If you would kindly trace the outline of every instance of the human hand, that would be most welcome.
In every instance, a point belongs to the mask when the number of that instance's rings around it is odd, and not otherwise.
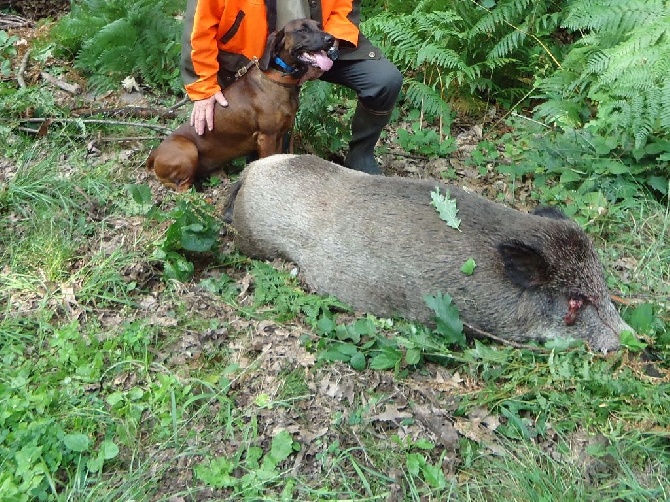
[[[298,85],[302,85],[306,81],[320,78],[324,71],[318,68],[312,67],[310,66],[305,74],[300,78]]]
[[[219,91],[211,97],[194,101],[194,104],[191,116],[190,123],[195,129],[197,134],[201,135],[205,133],[205,125],[210,132],[214,129],[214,109],[217,102],[223,107],[227,107],[228,103],[221,91]]]

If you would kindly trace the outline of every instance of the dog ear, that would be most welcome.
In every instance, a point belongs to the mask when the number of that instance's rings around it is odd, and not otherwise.
[[[269,66],[271,59],[277,54],[279,49],[283,43],[285,33],[283,28],[281,30],[273,32],[269,35],[266,44],[264,52],[259,62],[259,68],[263,71],[267,70]]]

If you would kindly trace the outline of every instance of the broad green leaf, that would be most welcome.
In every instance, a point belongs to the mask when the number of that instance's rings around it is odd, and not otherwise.
[[[374,325],[369,319],[365,318],[361,318],[356,321],[353,325],[354,331],[359,335],[363,336],[370,335],[374,333]]]
[[[476,359],[501,364],[505,364],[509,359],[510,355],[508,351],[500,350],[496,348],[491,348],[477,340],[475,340],[475,348],[467,351],[467,353],[471,355]]]
[[[14,460],[15,460],[17,466],[16,473],[18,476],[22,476],[26,473],[34,469],[42,454],[42,447],[29,444],[16,452]]]
[[[320,335],[326,335],[333,332],[337,325],[335,321],[330,317],[324,315],[319,318],[316,324],[316,332]]]
[[[75,452],[84,452],[88,450],[90,442],[88,436],[84,434],[66,434],[63,439],[65,446],[69,449]]]
[[[651,303],[645,303],[639,305],[632,311],[628,317],[628,322],[633,329],[641,333],[649,333],[651,330],[654,317],[653,306]]]
[[[215,243],[218,236],[209,231],[202,225],[197,223],[181,227],[181,244],[184,249],[195,252],[203,252],[210,251]]]
[[[394,369],[401,360],[402,355],[401,355],[400,351],[391,349],[385,349],[384,351],[374,357],[370,361],[370,368],[377,370]]]
[[[670,179],[660,176],[651,176],[647,178],[647,184],[652,188],[664,195],[667,195],[670,188]]]
[[[459,312],[456,306],[452,304],[452,298],[447,294],[443,295],[439,291],[436,296],[427,295],[423,298],[428,307],[434,311],[436,319],[436,331],[446,338],[447,342],[463,346],[465,343],[465,337],[463,333],[463,324],[460,319]]]
[[[352,368],[358,371],[363,371],[366,367],[366,359],[364,354],[360,352],[356,352],[356,353],[352,355],[350,360],[350,364]]]
[[[103,469],[104,462],[104,458],[100,455],[99,455],[89,458],[86,464],[87,468],[90,472],[96,473]]]
[[[294,452],[292,436],[286,430],[282,430],[273,438],[270,451],[269,456],[274,466],[276,466],[287,458]]]
[[[432,450],[435,448],[435,444],[428,440],[424,438],[420,438],[415,442],[413,444],[414,447],[424,450]]]
[[[431,203],[438,212],[441,219],[447,223],[451,228],[458,229],[460,225],[460,220],[457,216],[458,211],[455,200],[449,198],[449,194],[448,189],[445,193],[445,195],[441,195],[439,187],[436,187],[435,191],[431,193]]]
[[[427,462],[426,462],[421,466],[421,470],[424,478],[427,483],[434,488],[445,488],[447,485],[447,481],[443,471],[441,465],[433,465]]]
[[[473,274],[476,267],[476,262],[471,256],[463,265],[461,268],[461,272],[462,272],[467,275],[471,275]]]
[[[109,460],[115,458],[119,453],[119,448],[114,442],[106,440],[101,443],[100,451],[105,460]]]
[[[642,350],[647,347],[647,344],[636,337],[634,333],[628,330],[626,330],[621,333],[620,338],[621,344],[629,350],[633,352],[637,352]]]
[[[320,361],[339,361],[346,362],[351,359],[351,355],[347,354],[343,354],[343,353],[336,349],[331,349],[326,351],[318,353],[317,359]]]
[[[570,349],[583,343],[583,340],[576,339],[572,338],[556,338],[548,340],[544,343],[545,348],[553,350],[557,352],[563,352]]]
[[[181,282],[184,282],[191,278],[194,271],[194,264],[178,253],[174,252],[168,252],[164,266],[165,277],[168,279],[175,279]]]
[[[416,453],[407,453],[407,459],[406,463],[407,467],[407,471],[414,476],[416,476],[420,473],[422,465],[425,465],[425,460],[420,454]]]
[[[419,363],[420,362],[421,354],[421,350],[413,348],[414,349],[408,349],[405,355],[405,362],[409,365],[415,365]]]
[[[220,457],[199,464],[194,467],[194,471],[195,477],[210,486],[217,488],[231,487],[237,485],[238,479],[230,475],[239,464],[228,459],[227,457]]]
[[[357,353],[358,353],[358,349],[356,345],[351,343],[342,343],[332,348],[345,355],[352,356]]]
[[[152,194],[150,186],[145,184],[128,184],[126,186],[127,190],[132,197],[136,204],[143,206],[148,206],[152,205]]]

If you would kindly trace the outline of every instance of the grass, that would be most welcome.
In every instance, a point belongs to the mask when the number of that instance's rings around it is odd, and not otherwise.
[[[33,141],[10,134],[5,176],[0,179],[0,339],[0,500],[199,500],[204,498],[246,500],[644,500],[668,498],[670,408],[668,402],[668,257],[667,234],[668,206],[645,197],[610,207],[609,217],[591,230],[611,273],[610,284],[627,295],[640,295],[649,306],[631,305],[625,313],[652,346],[652,360],[626,351],[604,360],[579,347],[567,352],[538,353],[476,341],[456,351],[428,329],[396,320],[356,318],[338,300],[306,294],[291,273],[238,255],[225,246],[209,194],[170,195],[148,182],[141,164],[146,151],[120,161],[113,146],[98,160],[61,137]],[[169,278],[167,264],[191,264],[182,282]],[[633,261],[630,268],[614,265],[623,257]]]

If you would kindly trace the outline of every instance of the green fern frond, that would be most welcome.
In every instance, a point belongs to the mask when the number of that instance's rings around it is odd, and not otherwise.
[[[485,34],[490,34],[495,32],[502,26],[515,23],[522,18],[531,0],[507,0],[498,3],[496,7],[488,11],[488,15],[486,15],[477,22],[470,32],[470,36]]]
[[[582,108],[575,100],[555,99],[547,99],[535,108],[535,116],[540,119],[544,119],[548,123],[558,125],[562,127],[575,128],[582,125]]]
[[[61,18],[52,31],[52,36],[60,42],[60,46],[74,54],[75,66],[90,76],[89,84],[93,89],[101,91],[118,87],[121,80],[128,76],[140,77],[145,85],[180,92],[182,88],[178,68],[182,25],[174,16],[183,10],[182,0],[74,0],[71,13]]]
[[[470,68],[461,58],[457,52],[429,42],[418,50],[415,60],[415,64],[419,67],[425,64],[435,65],[436,66],[447,69],[459,69],[463,71],[468,71]]]
[[[580,0],[572,5],[566,18],[563,23],[564,27],[573,31],[586,30],[605,31],[617,33],[624,35],[629,31],[652,21],[664,7],[664,0],[634,0],[623,2],[619,0]]]
[[[120,44],[119,41],[138,40],[138,31],[125,19],[119,19],[106,25],[84,44],[75,60],[75,66],[80,69],[97,74],[97,78],[93,83],[93,89],[98,90],[107,90],[118,87],[120,80],[129,75],[124,69],[132,69],[132,62],[135,58],[133,53],[138,51],[137,45],[129,47],[126,43]]]
[[[565,103],[572,102],[594,103],[597,107],[584,114],[581,119],[585,126],[596,133],[619,138],[623,148],[641,148],[650,136],[668,135],[668,76],[670,69],[670,3],[657,0],[632,0],[625,2],[610,0],[574,0],[563,25],[571,29],[591,32],[580,40],[567,56],[561,69],[539,83],[539,90],[551,101],[536,108],[537,116],[549,120],[560,118],[563,108],[555,103],[563,99]],[[564,91],[561,96],[557,92],[560,85]]]
[[[670,79],[666,79],[660,90],[659,102],[660,106],[659,115],[660,128],[670,132]]]
[[[408,103],[430,115],[439,116],[449,116],[451,109],[439,92],[427,85],[412,79],[408,84],[406,90],[405,99]]]
[[[515,30],[502,37],[489,53],[489,57],[495,59],[504,57],[509,55],[522,46],[526,39],[526,33],[521,30]]]

